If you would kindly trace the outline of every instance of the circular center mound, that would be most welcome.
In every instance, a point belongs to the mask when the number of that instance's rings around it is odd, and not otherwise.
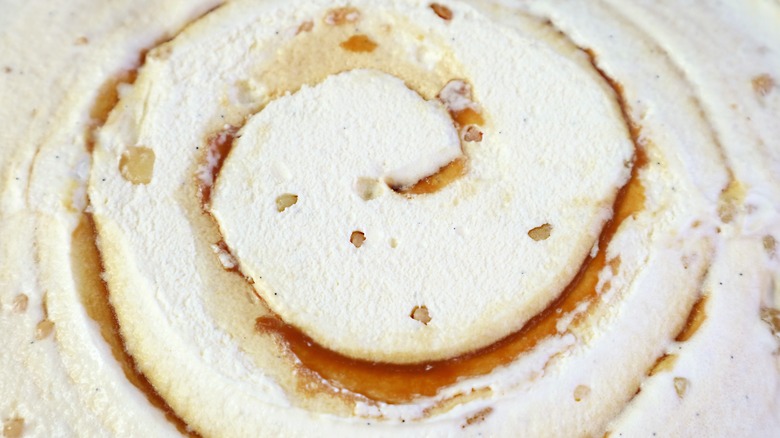
[[[484,346],[518,329],[560,294],[594,245],[601,225],[611,214],[611,203],[632,152],[623,121],[607,93],[589,78],[556,82],[555,73],[503,86],[517,93],[551,93],[527,108],[506,108],[490,97],[499,94],[495,84],[477,84],[474,91],[488,102],[482,109],[488,118],[481,140],[460,142],[457,122],[447,112],[446,90],[429,102],[391,75],[371,70],[356,70],[329,76],[324,82],[278,98],[252,117],[241,130],[213,188],[211,211],[241,271],[252,279],[255,289],[279,317],[328,348],[352,357],[393,362],[410,362],[442,358]],[[463,169],[429,193],[405,193],[403,189],[440,173],[451,162],[464,162]],[[561,122],[553,134],[522,122],[522,113],[535,113],[542,123]],[[568,65],[552,66],[548,54],[541,52],[545,68],[568,74]],[[528,55],[517,69],[529,69],[536,51],[526,47]],[[557,101],[552,93],[571,98]]]

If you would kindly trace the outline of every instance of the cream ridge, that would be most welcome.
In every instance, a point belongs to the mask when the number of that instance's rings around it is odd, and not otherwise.
[[[443,0],[112,2],[81,0],[64,3],[2,0],[0,74],[0,234],[0,328],[6,347],[0,358],[0,415],[4,436],[295,436],[360,434],[382,436],[773,436],[780,427],[780,123],[780,5],[765,0],[684,6],[678,2]]]

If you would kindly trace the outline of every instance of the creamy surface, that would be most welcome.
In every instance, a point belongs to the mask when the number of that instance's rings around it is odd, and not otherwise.
[[[0,300],[5,351],[0,357],[0,415],[5,436],[172,436],[341,435],[351,433],[440,436],[773,436],[780,427],[780,150],[780,5],[760,1],[687,8],[674,2],[559,2],[417,1],[229,1],[167,2],[3,2],[0,24],[0,121]],[[264,318],[283,321],[338,357],[402,367],[479,355],[538,320],[549,311],[556,330],[522,353],[426,394],[405,388],[409,396],[391,400],[357,390],[348,380],[318,375],[284,338],[260,324]],[[558,298],[588,260],[604,260],[592,298],[557,314]],[[613,235],[604,235],[616,207],[628,209]],[[641,191],[620,191],[630,178]]]

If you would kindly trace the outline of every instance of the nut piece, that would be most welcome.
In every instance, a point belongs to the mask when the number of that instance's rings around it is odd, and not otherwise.
[[[426,326],[432,319],[429,312],[428,307],[424,306],[418,306],[414,307],[410,315],[411,318],[422,323]]]
[[[545,240],[549,238],[551,234],[552,226],[548,223],[543,224],[528,231],[529,237],[536,241]]]
[[[17,417],[4,421],[3,430],[3,436],[9,438],[17,438],[21,437],[23,432],[24,426],[24,419]]]
[[[360,231],[353,231],[350,237],[350,241],[356,248],[360,248],[363,244],[365,242],[366,238],[364,233]]]
[[[313,29],[314,25],[315,24],[311,21],[303,21],[299,26],[295,35],[305,32],[309,32]]]
[[[51,335],[54,329],[54,324],[51,320],[45,319],[37,324],[35,337],[38,341],[46,338]]]
[[[142,146],[134,146],[129,148],[122,154],[119,164],[119,170],[124,179],[134,184],[148,184],[152,181],[155,159],[155,154],[152,149]]]
[[[751,82],[754,90],[756,94],[762,97],[768,95],[774,87],[775,83],[773,78],[768,74],[762,74],[753,78]]]
[[[276,198],[276,207],[278,212],[282,212],[293,205],[297,203],[298,199],[298,196],[293,194],[285,193]]]
[[[29,299],[27,295],[23,293],[19,293],[14,299],[12,305],[13,311],[17,313],[23,313],[27,310]]]
[[[360,17],[360,12],[356,8],[350,7],[342,7],[331,10],[326,16],[324,20],[326,24],[340,26],[348,23],[352,23],[358,21]]]
[[[483,132],[473,125],[468,125],[463,131],[463,140],[467,142],[481,142],[483,138]]]
[[[452,11],[447,7],[438,3],[433,3],[429,5],[433,11],[441,18],[446,21],[450,21],[453,17]]]
[[[776,240],[773,236],[769,235],[766,235],[762,240],[763,247],[770,256],[774,255],[776,250]]]
[[[772,333],[775,335],[780,335],[780,310],[770,307],[766,307],[761,309],[760,315],[762,320],[768,324]]]

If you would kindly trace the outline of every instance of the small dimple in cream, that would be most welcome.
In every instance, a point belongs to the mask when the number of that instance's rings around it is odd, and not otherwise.
[[[674,387],[678,397],[683,398],[688,388],[689,384],[688,379],[681,377],[675,377],[673,381]]]
[[[580,402],[584,399],[590,394],[591,390],[588,386],[584,385],[579,385],[575,388],[573,396],[576,402]]]
[[[385,185],[375,178],[361,177],[355,181],[355,191],[360,198],[366,201],[375,199],[382,195]]]

